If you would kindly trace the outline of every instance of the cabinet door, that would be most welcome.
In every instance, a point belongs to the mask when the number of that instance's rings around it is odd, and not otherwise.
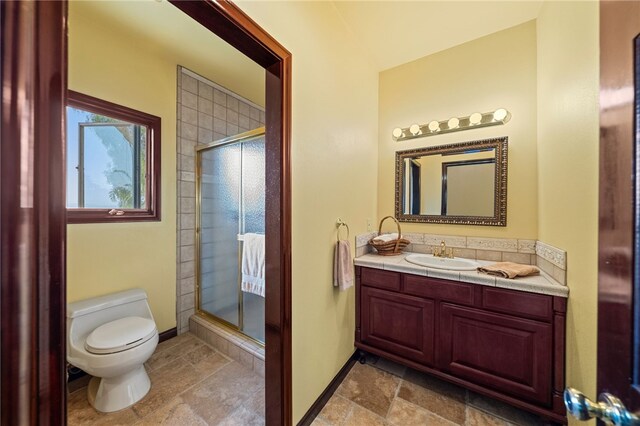
[[[476,309],[448,304],[442,304],[440,325],[438,361],[440,368],[460,378],[522,398],[545,404],[550,404],[552,372],[552,325],[532,320],[485,312]]]
[[[362,342],[386,351],[424,364],[433,365],[434,359],[434,304],[432,300],[403,295],[383,290],[362,286],[361,291],[361,338]]]

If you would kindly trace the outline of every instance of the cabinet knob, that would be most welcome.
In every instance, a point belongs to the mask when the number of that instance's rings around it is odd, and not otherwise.
[[[574,388],[569,387],[564,390],[564,402],[568,412],[573,416],[579,420],[584,421],[594,418],[598,418],[608,424],[623,426],[640,425],[640,417],[633,413],[629,412],[618,398],[608,393],[603,393],[599,395],[600,402],[593,402],[582,393]]]

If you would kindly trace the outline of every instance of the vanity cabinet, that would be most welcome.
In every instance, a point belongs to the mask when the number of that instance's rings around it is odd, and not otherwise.
[[[369,320],[363,322],[361,332],[362,342],[430,366],[434,364],[434,324],[435,304],[433,300],[418,298],[367,287],[363,287],[361,295],[362,299],[362,315]]]
[[[566,423],[562,394],[564,387],[565,327],[566,298],[434,278],[356,266],[356,347],[426,372],[560,423]]]

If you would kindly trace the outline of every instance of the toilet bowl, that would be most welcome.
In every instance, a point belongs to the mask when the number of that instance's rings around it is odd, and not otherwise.
[[[129,407],[144,397],[149,391],[151,383],[143,364],[151,357],[158,343],[158,332],[147,302],[146,293],[140,289],[134,289],[72,303],[67,305],[67,358],[68,362],[93,376],[88,387],[88,401],[99,412],[113,412]]]

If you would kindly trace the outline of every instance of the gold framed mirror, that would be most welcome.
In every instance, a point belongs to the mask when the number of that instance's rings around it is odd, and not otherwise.
[[[396,152],[395,194],[395,215],[398,220],[404,222],[497,226],[506,226],[507,190],[507,166],[508,136],[489,139],[401,151]]]

